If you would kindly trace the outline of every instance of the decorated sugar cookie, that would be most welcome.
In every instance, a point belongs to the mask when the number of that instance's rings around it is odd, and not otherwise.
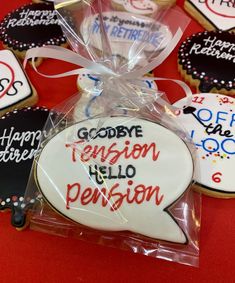
[[[205,94],[194,95],[192,104],[179,113],[178,119],[189,133],[196,146],[197,151],[196,152],[197,158],[195,174],[195,180],[197,183],[197,187],[203,192],[212,196],[229,198],[230,197],[235,197],[235,176],[234,172],[235,158],[235,99],[223,95],[204,93]],[[177,106],[182,107],[184,106],[185,100],[184,99],[176,103]]]
[[[126,117],[109,117],[98,127],[100,119],[92,119],[77,123],[55,134],[43,147],[35,163],[35,176],[38,187],[45,198],[53,208],[66,217],[78,223],[97,229],[111,231],[129,231],[160,240],[164,240],[179,243],[187,243],[187,236],[170,213],[171,208],[188,187],[191,182],[193,171],[193,164],[191,154],[185,143],[175,134],[164,127],[149,121],[125,116]]]
[[[40,108],[25,108],[11,112],[0,118],[0,174],[1,178],[0,193],[0,210],[11,209],[12,211],[12,225],[18,228],[24,227],[25,223],[25,217],[23,211],[25,207],[24,200],[24,196],[34,156],[35,156],[44,125],[48,117],[48,110],[44,108]],[[33,204],[36,196],[35,196],[28,200],[29,204]]]
[[[18,108],[25,106],[31,106],[37,103],[38,97],[35,89],[34,89],[24,71],[13,53],[9,50],[1,50],[0,53],[0,116],[13,109]]]
[[[80,74],[78,77],[77,82],[78,88],[82,91],[82,95],[74,109],[74,117],[78,122],[78,120],[82,120],[85,118],[90,118],[96,115],[103,113],[105,109],[105,106],[97,103],[97,97],[100,96],[101,90],[100,85],[100,81],[95,75],[91,75],[89,70],[83,68],[81,69],[80,70]],[[144,82],[144,88],[147,88],[142,90],[144,93],[147,89],[158,90],[157,86],[155,82],[147,79],[145,79]]]
[[[235,6],[234,1],[212,0],[186,0],[184,4],[185,10],[192,16],[203,26],[208,30],[220,30],[227,31],[235,29]]]
[[[159,23],[148,17],[140,15],[136,15],[125,12],[102,12],[103,19],[107,35],[109,39],[111,47],[112,55],[118,55],[127,59],[128,59],[128,65],[142,64],[139,56],[133,56],[133,54],[137,54],[140,46],[146,53],[151,52],[158,51],[166,47],[172,38],[172,34],[167,26]],[[88,42],[98,50],[102,50],[102,42],[100,34],[100,27],[98,15],[94,15],[86,18],[82,23],[80,29],[84,42]],[[146,58],[147,55],[141,53],[142,59]],[[149,32],[149,27],[152,26],[153,32]]]
[[[130,12],[135,14],[146,15],[152,14],[156,12],[158,8],[156,1],[152,0],[112,0],[111,2],[113,7],[119,10],[122,10]]]
[[[184,41],[180,47],[178,54],[178,62],[180,71],[185,80],[189,82],[192,86],[196,87],[198,92],[211,92],[225,94],[235,95],[235,36],[233,33],[223,32],[204,32],[195,34]]]
[[[52,4],[40,3],[34,3],[25,5],[10,13],[4,18],[0,24],[0,39],[3,43],[6,48],[13,50],[16,55],[23,60],[27,50],[34,47],[40,47],[44,45],[59,45],[63,46],[66,44],[66,40],[62,32],[56,12]],[[41,59],[37,59],[37,64],[41,63]]]

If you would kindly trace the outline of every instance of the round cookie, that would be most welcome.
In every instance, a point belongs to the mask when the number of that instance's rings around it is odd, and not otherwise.
[[[193,171],[193,163],[191,154],[185,143],[174,133],[160,125],[146,120],[129,117],[107,117],[101,127],[97,127],[101,119],[92,119],[74,124],[55,134],[43,147],[35,163],[35,178],[40,191],[52,207],[64,216],[76,222],[95,229],[110,231],[129,231],[155,239],[169,241],[182,244],[187,242],[187,236],[170,213],[170,208],[186,190],[191,183]]]
[[[196,87],[198,93],[203,92],[203,93],[210,92],[231,95],[235,95],[235,37],[234,33],[224,32],[212,32],[204,32],[195,34],[187,38],[182,44],[179,49],[178,56],[178,62],[179,70],[184,79],[189,82],[191,86]]]
[[[210,196],[226,198],[235,197],[235,176],[234,172],[235,160],[235,99],[233,98],[218,94],[202,93],[193,96],[192,104],[188,107],[178,113],[179,114],[177,119],[188,132],[196,147],[196,151],[197,159],[195,171],[195,179],[196,183],[195,187],[202,192]],[[185,99],[183,99],[174,104],[182,109],[185,103]]]
[[[12,225],[18,228],[22,228],[25,226],[26,222],[25,216],[23,210],[25,209],[24,196],[28,181],[34,156],[35,156],[40,139],[43,134],[42,130],[50,112],[45,108],[38,108],[40,107],[32,108],[28,107],[8,113],[0,118],[0,168],[1,176],[0,199],[0,210],[11,209],[12,211],[12,216],[11,221]],[[36,195],[27,200],[29,204],[33,204],[35,201]]]
[[[56,12],[52,4],[40,3],[32,3],[23,6],[14,11],[10,13],[4,18],[0,24],[0,39],[3,43],[4,47],[12,50],[19,58],[24,59],[27,50],[34,47],[40,47],[46,45],[55,45],[66,46],[66,40],[60,27]],[[37,66],[43,60],[39,57],[36,62]]]
[[[186,0],[184,3],[184,9],[203,26],[206,30],[219,30],[228,31],[235,30],[235,5],[233,1],[225,1],[215,0],[211,1],[207,0]]]
[[[31,84],[25,72],[12,51],[8,50],[1,50],[0,53],[0,116],[4,115],[5,113],[10,111],[16,108],[21,108],[27,106],[31,106],[37,103],[38,99],[37,92]]]
[[[83,68],[81,69],[80,70],[80,75],[78,75],[77,83],[78,87],[78,89],[82,92],[81,97],[78,102],[74,109],[74,117],[77,121],[93,117],[94,116],[103,113],[105,109],[105,106],[97,103],[97,97],[100,96],[100,91],[101,93],[100,86],[99,88],[100,83],[99,79],[93,75],[91,75],[89,70]],[[145,79],[144,82],[145,86],[143,87],[153,90],[158,90],[157,86],[155,82],[151,80]],[[143,94],[145,91],[145,89],[143,89]]]

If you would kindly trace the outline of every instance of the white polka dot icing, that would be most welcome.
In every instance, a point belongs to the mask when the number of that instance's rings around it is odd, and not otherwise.
[[[188,132],[196,146],[197,160],[195,174],[195,181],[205,189],[208,193],[213,192],[213,194],[222,194],[228,197],[231,196],[235,196],[235,190],[234,186],[235,182],[234,168],[235,164],[235,99],[224,95],[203,93],[204,94],[194,95],[192,103],[190,106],[181,111],[177,119]],[[184,99],[177,102],[175,105],[183,108],[185,101]]]
[[[142,15],[146,15],[151,14],[156,12],[158,8],[157,4],[152,0],[112,0],[113,3],[116,4],[123,6],[123,8],[129,12]]]
[[[175,134],[164,127],[149,121],[130,117],[108,117],[96,131],[100,119],[90,119],[73,125],[61,131],[48,141],[42,149],[36,164],[35,173],[37,183],[41,193],[53,208],[66,217],[86,226],[97,229],[111,231],[129,231],[153,238],[180,243],[187,243],[187,236],[170,214],[168,210],[186,190],[191,182],[193,171],[193,164],[191,154],[184,142]]]
[[[193,6],[201,15],[213,25],[215,29],[220,30],[226,31],[227,30],[231,30],[235,28],[235,6],[234,1],[209,0],[187,0],[187,2]]]

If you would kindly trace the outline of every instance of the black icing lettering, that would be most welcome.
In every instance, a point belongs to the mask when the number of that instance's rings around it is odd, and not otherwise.
[[[2,78],[0,81],[0,92],[4,91],[7,86],[8,83],[9,85],[10,80],[7,78]]]
[[[223,131],[222,126],[221,124],[218,124],[214,127],[212,123],[211,123],[207,126],[206,127],[206,131],[209,135],[212,134],[217,134],[221,136],[229,137],[233,137],[233,135],[230,130],[227,130]]]
[[[112,180],[110,179],[120,179],[133,178],[136,174],[136,168],[132,165],[128,165],[125,167],[120,165],[116,166],[106,166],[90,165],[89,168],[89,176],[99,185],[104,184],[106,179]]]
[[[227,7],[233,7],[231,5],[231,3],[232,5],[231,0],[221,0],[220,2],[220,6],[221,5],[225,4]]]
[[[82,140],[84,139],[87,140],[88,139],[88,135],[87,128],[83,127],[84,128],[80,128],[77,133],[78,138]]]
[[[136,125],[132,126],[129,128],[125,126],[121,125],[119,126],[113,127],[107,126],[109,127],[103,127],[99,129],[93,128],[89,129],[89,130],[85,127],[80,128],[77,133],[77,137],[82,140],[90,140],[98,138],[104,139],[105,138],[111,139],[114,138],[121,139],[119,138],[130,137],[128,138],[137,137],[143,137],[142,127],[140,125]]]
[[[7,93],[7,95],[12,96],[16,95],[18,92],[18,86],[23,86],[23,82],[21,81],[15,81],[12,86],[12,87]]]

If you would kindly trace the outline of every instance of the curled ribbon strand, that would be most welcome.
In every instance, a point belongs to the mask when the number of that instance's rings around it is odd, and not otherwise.
[[[24,62],[24,66],[25,68],[28,60],[32,60],[32,65],[35,71],[39,74],[45,77],[50,78],[59,78],[68,76],[77,75],[80,73],[80,68],[70,71],[58,74],[52,75],[47,75],[39,72],[35,64],[35,58],[40,57],[55,59],[60,60],[71,63],[90,70],[94,74],[102,81],[102,79],[113,78],[122,81],[133,81],[147,78],[149,80],[155,81],[166,80],[174,82],[178,84],[184,91],[187,98],[186,105],[190,105],[192,97],[192,93],[190,89],[184,82],[177,80],[165,78],[153,77],[144,77],[144,75],[160,65],[169,55],[175,47],[179,41],[182,35],[182,31],[179,27],[171,41],[165,49],[153,60],[145,66],[139,69],[122,74],[118,74],[114,72],[109,68],[99,63],[95,62],[83,57],[77,53],[65,48],[57,46],[48,46],[37,48],[33,48],[27,51]],[[169,104],[166,107],[172,111],[180,110],[178,108]],[[165,105],[167,104],[165,100],[161,102],[161,98],[158,96],[158,102]]]

